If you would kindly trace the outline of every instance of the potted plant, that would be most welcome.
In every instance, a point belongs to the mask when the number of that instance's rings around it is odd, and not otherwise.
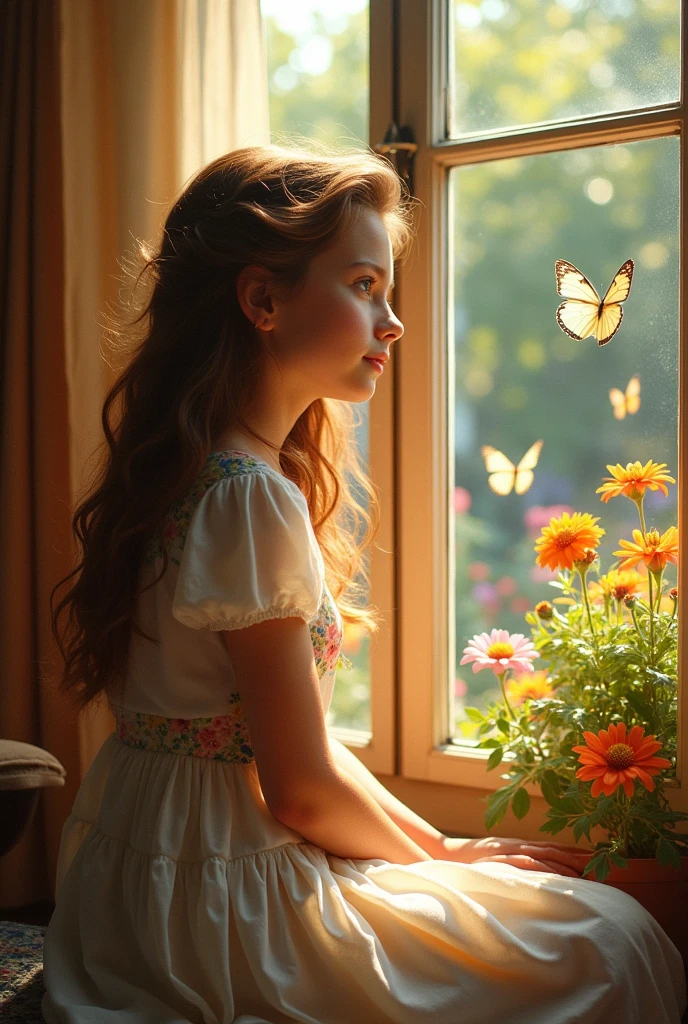
[[[600,566],[596,549],[605,531],[597,525],[600,518],[578,512],[551,519],[536,542],[537,563],[559,573],[549,584],[561,592],[552,602],[542,601],[526,617],[533,639],[496,629],[474,637],[465,649],[460,664],[472,662],[474,672],[489,668],[498,675],[502,699],[489,702],[486,712],[467,707],[467,716],[478,725],[479,746],[490,750],[487,771],[506,766],[505,785],[489,796],[484,822],[488,830],[497,825],[510,805],[518,820],[527,815],[531,801],[526,786],[536,784],[548,804],[547,820],[539,831],[555,835],[570,827],[575,843],[585,837],[593,847],[584,874],[630,892],[651,911],[686,956],[688,948],[683,912],[688,896],[688,833],[677,831],[677,823],[688,821],[688,814],[672,810],[665,794],[675,776],[677,716],[677,590],[666,578],[667,567],[678,563],[678,530],[672,525],[662,534],[646,527],[643,505],[646,489],[661,490],[668,496],[666,465],[651,462],[612,466],[599,491],[603,502],[622,495],[636,503],[640,523],[631,540],[619,540],[618,564],[593,581],[589,574]],[[532,662],[541,657],[546,667],[536,671]]]

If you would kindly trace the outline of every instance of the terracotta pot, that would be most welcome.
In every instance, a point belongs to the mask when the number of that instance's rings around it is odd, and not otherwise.
[[[679,949],[688,969],[688,857],[682,857],[682,869],[680,874],[671,867],[662,866],[655,858],[628,859],[626,870],[613,865],[605,883],[632,895],[656,920]]]

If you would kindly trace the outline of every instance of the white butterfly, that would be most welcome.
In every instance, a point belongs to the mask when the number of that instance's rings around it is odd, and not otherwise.
[[[557,322],[563,331],[577,341],[594,334],[600,346],[608,343],[619,328],[624,313],[620,303],[626,300],[630,292],[634,266],[633,260],[629,259],[620,268],[602,299],[584,275],[573,264],[559,258],[555,263],[555,270],[558,293],[567,298],[556,310]]]
[[[508,495],[513,490],[520,495],[525,493],[533,483],[534,477],[533,470],[537,464],[544,441],[538,440],[531,446],[520,461],[517,466],[502,452],[489,445],[482,446],[480,450],[485,462],[486,469],[489,475],[488,483],[493,492],[502,496]]]

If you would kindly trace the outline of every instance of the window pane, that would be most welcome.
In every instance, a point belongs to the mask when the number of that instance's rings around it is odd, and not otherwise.
[[[558,593],[546,583],[556,575],[536,567],[533,547],[543,525],[564,509],[595,514],[606,531],[599,548],[601,570],[608,571],[620,538],[630,539],[639,522],[635,505],[623,496],[604,505],[596,491],[611,464],[653,460],[667,463],[670,475],[677,476],[678,356],[678,216],[679,138],[668,138],[492,162],[451,170],[448,191],[455,225],[450,239],[450,279],[454,281],[455,369],[455,485],[453,507],[456,554],[456,679],[454,692],[457,739],[471,736],[472,726],[462,722],[465,704],[481,706],[499,692],[496,677],[489,669],[476,674],[458,663],[471,636],[494,627],[530,634],[523,614],[541,600],[553,600]],[[559,257],[574,263],[602,295],[626,258],[635,260],[635,272],[621,327],[610,342],[600,348],[593,337],[578,342],[561,332],[554,315],[562,299],[556,292],[554,263]],[[496,496],[489,487],[481,446],[490,444],[516,464],[538,438],[544,441],[532,486],[524,495]],[[677,488],[669,484],[669,497],[648,490],[645,500],[647,527],[662,530],[677,522]],[[641,408],[617,420],[609,394],[611,387],[624,391],[635,373],[641,378]],[[675,568],[669,565],[666,577],[675,581]]]
[[[679,102],[680,28],[679,0],[560,0],[537,3],[527,0],[449,0],[449,45],[455,73],[450,73],[449,136],[590,116]]]
[[[300,135],[327,143],[337,143],[342,150],[364,148],[369,138],[369,25],[368,0],[292,0],[287,4],[280,0],[260,0],[266,33],[268,66],[271,141],[278,143],[285,137],[297,142]],[[369,637],[353,627],[345,626],[343,652],[354,668],[337,670],[337,680],[326,724],[367,732],[371,731]],[[359,405],[361,423],[356,432],[358,448],[365,463],[368,453],[368,404]]]

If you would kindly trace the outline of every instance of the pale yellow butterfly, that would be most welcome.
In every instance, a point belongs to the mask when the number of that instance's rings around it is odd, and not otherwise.
[[[502,496],[508,495],[513,490],[520,495],[525,493],[532,485],[534,478],[533,470],[537,464],[544,442],[540,439],[530,447],[516,467],[501,451],[488,445],[482,446],[480,450],[485,462],[486,469],[489,475],[488,483],[493,492]]]
[[[620,267],[602,300],[586,277],[573,264],[560,259],[555,261],[555,273],[558,293],[567,298],[556,310],[556,319],[562,330],[577,341],[594,334],[600,346],[608,343],[619,328],[624,313],[620,304],[627,299],[630,292],[634,266],[633,260],[629,259]]]
[[[641,404],[640,393],[640,377],[636,374],[630,380],[626,388],[625,393],[616,387],[609,390],[609,397],[613,408],[614,416],[620,420],[625,418],[626,414],[635,414],[638,410]]]

